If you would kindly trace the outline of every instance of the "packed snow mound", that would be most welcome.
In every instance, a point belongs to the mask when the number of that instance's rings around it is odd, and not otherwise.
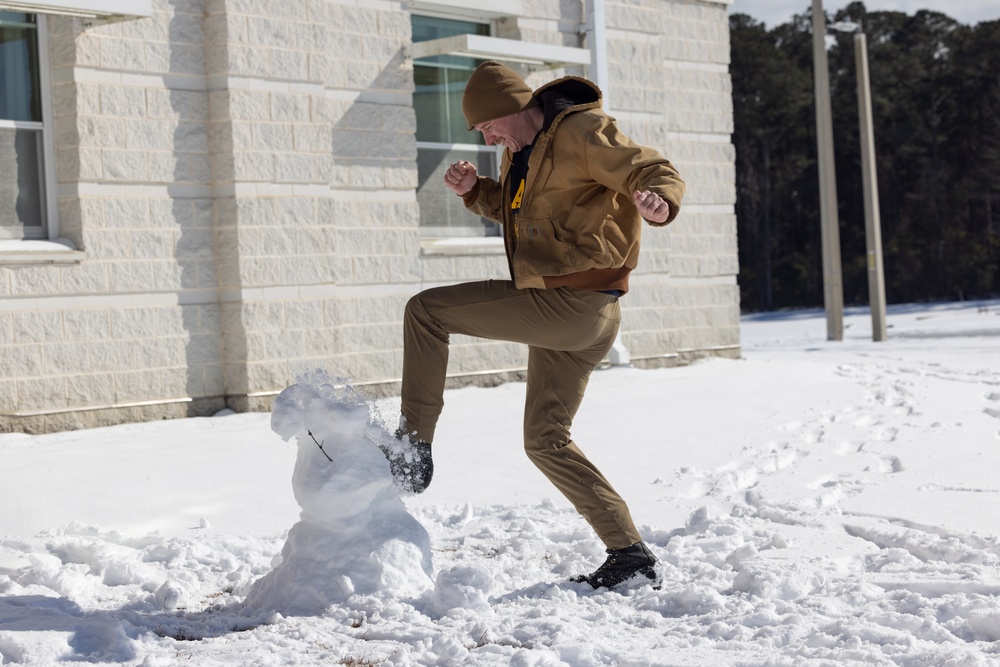
[[[247,609],[267,609],[295,615],[317,614],[355,594],[384,594],[396,598],[418,597],[433,586],[429,535],[422,525],[407,511],[393,483],[387,460],[377,444],[390,442],[393,438],[378,421],[374,406],[348,384],[334,381],[324,370],[308,372],[276,398],[271,419],[271,427],[283,440],[296,439],[297,456],[292,478],[293,494],[301,509],[300,519],[290,530],[274,569],[252,585],[244,603]]]

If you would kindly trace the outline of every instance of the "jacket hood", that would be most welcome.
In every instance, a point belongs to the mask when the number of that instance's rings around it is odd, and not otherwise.
[[[552,125],[556,118],[571,110],[575,112],[587,109],[600,108],[603,98],[601,91],[594,83],[581,77],[573,76],[566,76],[543,85],[534,91],[532,98],[540,103],[545,113],[544,129]]]

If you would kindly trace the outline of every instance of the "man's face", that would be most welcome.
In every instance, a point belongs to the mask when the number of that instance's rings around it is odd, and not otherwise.
[[[474,129],[482,133],[487,146],[500,145],[515,153],[523,149],[534,137],[534,133],[529,136],[525,136],[530,132],[525,121],[525,116],[524,112],[520,112],[475,125]]]

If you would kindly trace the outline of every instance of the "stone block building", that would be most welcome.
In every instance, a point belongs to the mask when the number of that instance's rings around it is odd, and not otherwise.
[[[611,362],[661,366],[706,355],[739,355],[735,178],[726,0],[224,0],[0,0],[0,431],[44,432],[148,419],[208,414],[223,408],[261,410],[302,371],[320,367],[386,395],[397,390],[401,364],[401,315],[406,299],[426,286],[508,276],[498,231],[469,213],[441,184],[441,171],[456,158],[474,159],[484,173],[496,172],[499,156],[465,128],[460,103],[464,82],[481,59],[505,60],[535,86],[567,73],[587,76],[603,87],[608,110],[635,141],[657,147],[677,165],[689,187],[681,217],[665,229],[645,228],[642,255],[623,303],[624,323]],[[454,337],[449,371],[455,382],[495,382],[519,375],[527,356],[520,346]]]

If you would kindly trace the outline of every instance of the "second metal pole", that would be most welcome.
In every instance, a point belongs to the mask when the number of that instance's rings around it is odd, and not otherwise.
[[[887,339],[886,308],[880,225],[880,213],[875,152],[866,38],[864,32],[859,32],[854,35],[860,131],[868,277],[869,297],[872,321],[872,341],[883,341]]]

